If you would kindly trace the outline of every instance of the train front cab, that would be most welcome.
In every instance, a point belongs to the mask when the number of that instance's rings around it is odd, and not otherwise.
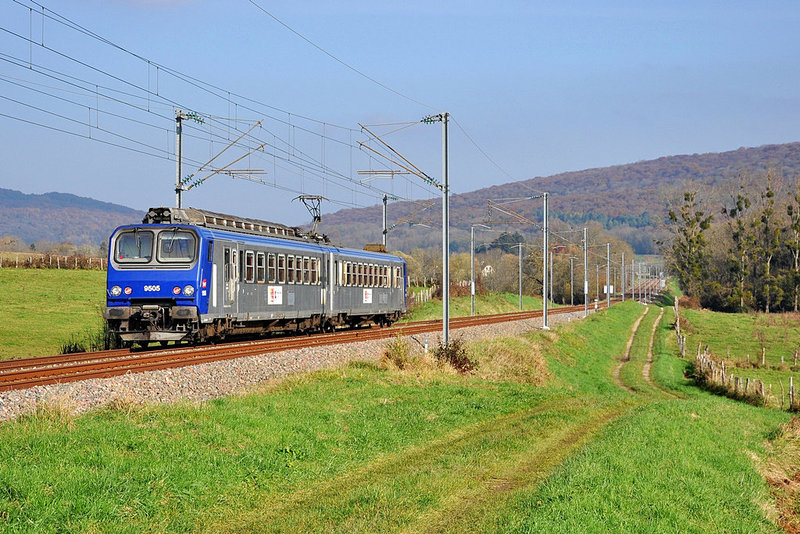
[[[200,315],[208,304],[208,282],[211,276],[211,255],[214,241],[204,239],[195,228],[186,226],[141,225],[118,228],[109,239],[109,257],[107,281],[107,304],[104,315],[111,329],[127,344],[195,340],[198,332]]]

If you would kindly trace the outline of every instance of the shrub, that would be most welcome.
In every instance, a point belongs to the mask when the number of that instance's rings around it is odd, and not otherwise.
[[[440,344],[433,352],[434,357],[438,361],[449,365],[459,372],[465,374],[476,368],[476,362],[469,357],[467,350],[462,340],[458,339],[454,339],[446,344]]]
[[[384,353],[384,357],[399,369],[404,369],[409,365],[410,359],[410,346],[407,340],[402,336],[398,334],[387,342]]]

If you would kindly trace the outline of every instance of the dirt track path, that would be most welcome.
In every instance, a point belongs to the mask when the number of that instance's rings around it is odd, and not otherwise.
[[[620,377],[621,368],[630,360],[630,351],[636,334],[641,322],[649,311],[649,307],[645,307],[644,311],[637,319],[633,326],[632,331],[627,343],[625,351],[620,362],[613,372],[613,377],[616,383],[622,388],[634,393],[635,390],[623,382]]]
[[[648,355],[647,360],[643,367],[642,371],[643,377],[648,384],[665,394],[673,398],[680,398],[679,396],[669,391],[653,381],[650,372],[654,357],[653,350],[656,332],[659,325],[664,314],[664,309],[661,308],[658,316],[654,322],[651,332],[648,349]]]

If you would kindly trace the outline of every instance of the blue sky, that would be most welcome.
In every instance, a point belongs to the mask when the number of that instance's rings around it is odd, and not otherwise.
[[[404,124],[369,127],[431,176],[441,178],[441,127],[417,123],[423,116],[448,110],[457,123],[450,126],[451,187],[457,193],[521,179],[680,154],[719,151],[800,140],[800,5],[796,2],[395,2],[255,2],[332,55],[407,98],[383,88],[325,55],[249,2],[87,0],[32,3],[5,0],[0,7],[0,135],[0,186],[29,193],[68,192],[139,208],[174,204],[174,109],[179,106],[205,117],[204,124],[187,124],[182,175],[204,176],[201,166],[259,120],[262,124],[209,165],[225,166],[242,157],[232,168],[260,170],[236,179],[219,173],[183,195],[185,205],[297,224],[307,219],[306,209],[292,199],[301,193],[325,195],[324,211],[375,204],[383,190],[402,198],[425,198],[435,193],[414,176],[376,177],[356,173],[388,165],[357,144],[368,139],[357,124]],[[58,14],[127,50],[119,50],[58,23]],[[194,78],[184,82],[166,72],[170,69]],[[212,85],[222,96],[211,96],[206,89]]]

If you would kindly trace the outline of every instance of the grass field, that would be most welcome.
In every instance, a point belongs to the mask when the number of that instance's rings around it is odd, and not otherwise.
[[[487,315],[519,311],[519,294],[503,293],[492,293],[488,294],[475,295],[475,307],[476,315]],[[442,319],[442,300],[432,300],[411,309],[403,321],[415,321],[437,319]],[[463,297],[450,297],[450,317],[465,317],[471,315],[471,301],[469,296]],[[542,310],[542,298],[527,296],[523,295],[523,311]],[[559,306],[551,304],[550,308]]]
[[[105,271],[87,270],[23,269],[3,268],[0,273],[0,360],[21,357],[58,354],[61,344],[68,342],[73,338],[85,337],[88,332],[99,330],[103,323],[102,311],[105,301]]]
[[[641,374],[658,310],[654,305],[641,323],[619,377],[633,392],[621,387],[612,377],[642,306],[628,302],[552,331],[477,343],[468,349],[479,362],[476,374],[462,375],[420,362],[407,370],[361,363],[264,386],[246,394],[193,405],[135,407],[122,404],[74,418],[52,405],[18,421],[0,424],[0,531],[25,531],[394,532],[780,532],[773,492],[756,467],[764,462],[785,463],[794,450],[779,426],[790,418],[787,414],[746,405],[696,389],[683,377],[687,362],[677,359],[670,308],[655,331],[653,377],[669,394],[646,382]]]
[[[687,322],[682,333],[687,336],[687,359],[695,356],[699,344],[704,349],[707,344],[713,356],[725,360],[731,368],[732,373],[740,377],[761,379],[767,386],[773,384],[773,392],[780,392],[779,382],[788,390],[790,376],[796,384],[800,376],[800,361],[796,367],[793,360],[794,350],[800,350],[800,316],[792,314],[727,314],[703,310],[681,309],[680,313]],[[762,345],[766,348],[765,359],[767,365],[761,366]]]

